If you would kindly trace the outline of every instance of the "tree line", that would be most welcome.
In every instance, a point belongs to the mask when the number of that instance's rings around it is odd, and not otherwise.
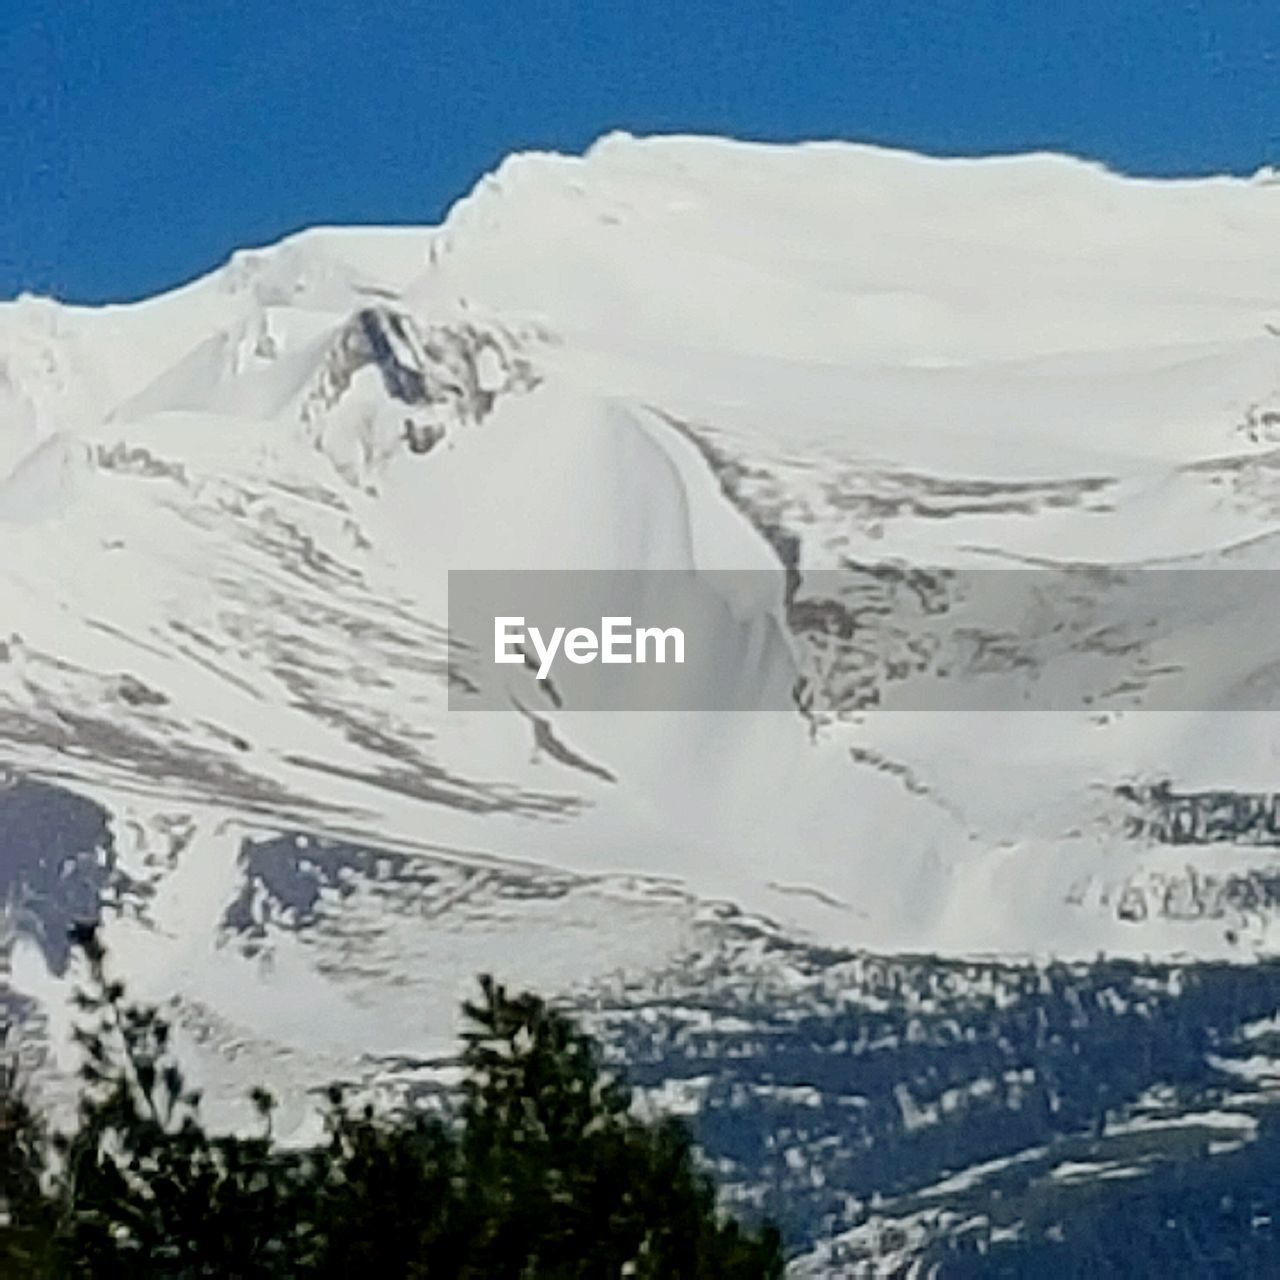
[[[714,1183],[697,1162],[688,1128],[675,1118],[645,1119],[634,1112],[627,1083],[605,1070],[597,1045],[572,1019],[535,994],[513,992],[482,976],[478,998],[463,1005],[462,1083],[456,1107],[448,1114],[354,1104],[341,1087],[330,1088],[323,1103],[325,1139],[310,1148],[287,1148],[273,1134],[274,1097],[263,1087],[250,1094],[260,1124],[253,1134],[210,1133],[171,1042],[170,1024],[156,1007],[130,1000],[124,984],[109,972],[105,950],[94,928],[76,928],[72,941],[86,962],[86,978],[75,994],[81,1061],[75,1122],[67,1131],[51,1126],[32,1104],[12,1065],[0,1066],[0,1275],[34,1280],[313,1277],[444,1277],[477,1280],[608,1277],[770,1280],[783,1274],[782,1244],[775,1226],[743,1224],[718,1208]]]

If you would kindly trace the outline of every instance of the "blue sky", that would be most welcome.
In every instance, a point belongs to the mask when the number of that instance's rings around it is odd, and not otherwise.
[[[131,298],[171,286],[213,267],[237,246],[268,242],[303,225],[338,222],[433,222],[508,150],[533,147],[579,150],[605,130],[715,132],[760,139],[849,138],[954,154],[1048,148],[1099,158],[1124,171],[1165,174],[1250,171],[1280,160],[1280,0],[716,0],[489,0],[301,0],[292,4],[230,0],[4,0],[0,7],[0,298],[28,288],[76,301]]]

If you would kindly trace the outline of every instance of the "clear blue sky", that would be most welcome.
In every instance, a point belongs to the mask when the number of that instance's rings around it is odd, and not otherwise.
[[[0,0],[0,297],[31,289],[82,301],[138,297],[216,266],[234,247],[270,241],[302,225],[339,222],[432,222],[508,150],[533,147],[579,150],[607,129],[715,132],[760,139],[849,138],[957,154],[1049,147],[1101,159],[1121,170],[1143,173],[1249,172],[1280,159],[1280,0],[676,0],[294,0]]]

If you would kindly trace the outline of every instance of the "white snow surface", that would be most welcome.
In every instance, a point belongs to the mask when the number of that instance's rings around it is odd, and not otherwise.
[[[540,749],[529,716],[447,709],[445,571],[460,568],[756,568],[777,590],[744,606],[772,625],[784,616],[785,571],[765,526],[794,538],[800,573],[847,564],[1091,564],[1280,565],[1280,185],[1237,179],[1138,181],[1056,154],[947,161],[850,144],[770,146],[698,138],[607,136],[581,157],[533,154],[510,157],[435,228],[317,229],[247,252],[185,287],[142,303],[88,309],[25,297],[0,310],[0,763],[92,795],[115,815],[121,860],[157,887],[146,921],[114,917],[108,938],[162,990],[225,1013],[256,983],[262,1024],[391,1053],[426,983],[445,1011],[466,974],[488,964],[554,983],[658,961],[678,948],[682,902],[728,901],[794,934],[841,946],[1002,954],[1249,954],[1277,943],[1269,915],[1119,915],[1125,892],[1155,900],[1194,863],[1267,870],[1273,850],[1163,847],[1127,836],[1111,798],[1117,783],[1145,778],[1271,791],[1280,742],[1272,714],[859,711],[812,723],[797,713],[560,713],[528,683],[519,694],[567,748],[614,780]],[[237,885],[239,839],[287,829],[336,836],[464,866],[520,864],[571,876],[605,907],[485,924],[481,946],[410,915],[367,919],[394,980],[359,982],[350,953],[283,949],[269,974],[227,947],[220,922]],[[370,310],[399,365],[436,371],[430,405],[400,404],[361,344]],[[38,965],[23,951],[14,972],[38,987]],[[195,833],[176,851],[163,835],[177,822]]]

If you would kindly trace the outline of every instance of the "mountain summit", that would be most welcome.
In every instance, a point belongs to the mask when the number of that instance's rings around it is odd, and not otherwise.
[[[1274,682],[1263,624],[1211,664],[1210,687],[1176,686],[1178,635],[1213,647],[1226,604],[1157,575],[1274,569],[1280,558],[1280,186],[1266,180],[1135,181],[1059,155],[944,160],[838,143],[788,147],[611,134],[582,157],[535,154],[509,158],[435,228],[317,229],[247,252],[185,287],[142,303],[86,309],[28,297],[0,307],[0,829],[14,1001],[40,1011],[58,1043],[67,920],[98,914],[112,952],[149,995],[175,1000],[215,1082],[257,1078],[263,1063],[287,1060],[301,1083],[429,1055],[451,1039],[456,994],[479,968],[555,988],[662,969],[730,928],[822,946],[939,953],[1247,956],[1274,947],[1279,836],[1274,725],[1235,695]],[[744,570],[745,597],[715,600],[748,661],[723,662],[724,698],[750,701],[756,682],[795,690],[791,705],[744,711],[587,712],[559,705],[553,688],[514,668],[499,711],[468,712],[449,644],[448,570],[679,570],[714,593],[717,573]],[[985,591],[1011,592],[1016,626],[992,627]],[[1063,670],[1082,696],[1069,706],[1042,695]]]

